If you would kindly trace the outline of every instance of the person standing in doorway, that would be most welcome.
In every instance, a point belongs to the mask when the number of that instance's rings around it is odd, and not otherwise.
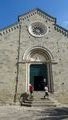
[[[44,85],[45,87],[46,84],[46,78],[43,79]]]

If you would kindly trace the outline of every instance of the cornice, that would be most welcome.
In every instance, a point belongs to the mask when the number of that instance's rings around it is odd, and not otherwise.
[[[26,13],[19,16],[18,17],[18,21],[24,20],[31,17],[32,16],[36,15],[34,14],[39,14],[37,15],[41,16],[46,19],[52,22],[56,22],[56,18],[51,16],[38,8],[34,9]]]
[[[55,24],[54,27],[54,29],[58,32],[63,34],[64,36],[68,37],[68,30],[67,30],[61,26],[60,26],[57,24]]]
[[[5,35],[10,32],[11,32],[19,28],[19,22],[15,22],[15,23],[2,29],[0,29],[0,36]]]

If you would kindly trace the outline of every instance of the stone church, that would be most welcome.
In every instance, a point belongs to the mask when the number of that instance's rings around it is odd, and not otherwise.
[[[45,84],[49,86],[48,87],[50,93],[55,99],[61,103],[68,103],[68,30],[65,29],[57,24],[56,19],[43,11],[37,8],[24,14],[20,16],[18,16],[18,22],[15,23],[5,28],[0,30],[0,102],[8,103],[9,102],[16,101],[20,95],[20,94],[26,92],[24,91],[29,92],[29,85],[30,83],[33,85],[34,89],[35,92],[40,91],[44,91],[44,78],[46,79]]]

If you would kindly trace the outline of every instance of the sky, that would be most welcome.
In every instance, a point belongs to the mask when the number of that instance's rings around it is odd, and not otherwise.
[[[68,29],[68,0],[0,0],[0,29],[1,29],[10,25],[14,23],[18,20],[18,16],[27,12],[33,9],[38,8],[42,10],[52,16],[57,18],[57,24],[58,24],[63,27],[67,29]]]

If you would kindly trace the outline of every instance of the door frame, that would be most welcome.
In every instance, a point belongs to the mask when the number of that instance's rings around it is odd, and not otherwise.
[[[32,85],[34,86],[34,79],[35,81],[34,76],[40,77],[41,76],[42,76],[44,80],[45,77],[47,81],[47,85],[48,83],[48,71],[47,64],[42,64],[44,63],[40,64],[41,63],[37,64],[31,64],[30,67],[30,84],[33,83]],[[31,82],[32,77],[31,79],[32,74],[31,76],[31,71],[32,67],[34,71],[34,69],[40,70],[41,67],[42,71],[42,74],[40,75],[41,74],[36,74],[36,71],[33,75],[33,82]],[[40,72],[40,71],[39,70],[39,72]],[[42,81],[43,81],[43,80],[42,79]],[[43,89],[44,89],[44,88],[43,87]]]
[[[48,84],[49,92],[53,93],[53,82],[52,71],[52,67],[51,69],[52,65],[48,63],[47,64],[47,69],[48,73],[47,74],[48,80]],[[31,64],[29,63],[27,63],[26,66],[26,81],[27,79],[26,86],[26,91],[29,91],[30,78],[30,68]],[[31,63],[34,64],[43,64],[41,63]]]

